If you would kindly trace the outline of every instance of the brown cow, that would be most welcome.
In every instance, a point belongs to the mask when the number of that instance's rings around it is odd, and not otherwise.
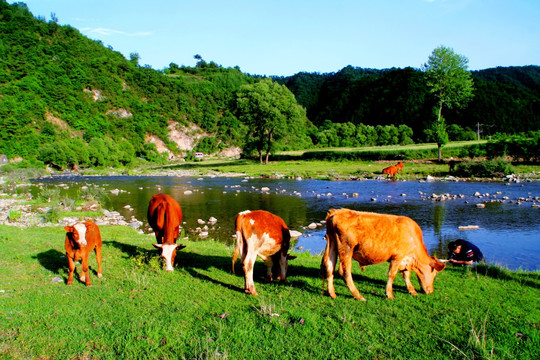
[[[395,166],[397,170],[397,172],[401,172],[404,166],[403,162],[398,162]]]
[[[165,258],[166,268],[167,271],[173,271],[173,267],[177,248],[180,250],[186,246],[181,244],[175,244],[179,234],[179,228],[182,218],[182,211],[180,206],[177,201],[170,196],[165,194],[156,194],[151,198],[147,214],[148,221],[155,233],[157,244],[153,244],[153,246],[162,250],[161,257]]]
[[[383,174],[387,174],[390,177],[394,178],[396,175],[398,171],[398,168],[395,166],[391,166],[384,168],[382,171]]]
[[[262,210],[251,211],[247,210],[238,214],[236,218],[236,245],[232,258],[233,274],[234,272],[234,265],[239,255],[240,255],[245,277],[245,292],[254,295],[258,295],[255,289],[253,278],[253,270],[257,255],[267,264],[267,281],[273,281],[273,273],[276,274],[278,279],[285,283],[288,264],[288,260],[296,257],[287,254],[289,249],[291,236],[288,228],[283,219],[269,212]]]
[[[95,251],[98,267],[97,276],[102,278],[102,267],[101,265],[102,257],[101,253],[102,243],[99,227],[93,222],[89,220],[83,223],[78,223],[71,226],[65,226],[66,235],[65,242],[66,255],[68,259],[69,273],[67,285],[72,285],[74,276],[75,264],[76,261],[82,260],[82,272],[80,275],[80,281],[85,283],[88,287],[92,285],[89,275],[89,268],[88,261],[89,253],[93,250]]]
[[[335,267],[338,254],[340,263],[339,270],[352,294],[356,299],[365,300],[360,294],[354,284],[351,273],[353,258],[362,266],[386,262],[390,262],[386,292],[387,298],[394,298],[392,288],[394,278],[399,270],[405,280],[408,291],[413,295],[417,294],[410,280],[410,270],[414,271],[417,275],[421,286],[425,293],[429,294],[433,292],[433,284],[436,274],[445,268],[445,264],[430,256],[424,244],[421,230],[417,223],[408,217],[356,211],[347,209],[331,209],[326,217],[327,232],[326,237],[327,243],[321,266],[323,277],[328,281],[328,292],[332,299],[336,297],[333,281]]]

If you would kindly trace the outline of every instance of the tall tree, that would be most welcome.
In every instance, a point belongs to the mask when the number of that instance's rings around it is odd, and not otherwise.
[[[451,108],[454,107],[464,107],[473,96],[474,85],[470,72],[467,71],[468,67],[468,60],[465,56],[455,53],[453,49],[444,46],[440,46],[435,49],[429,57],[427,63],[423,65],[423,70],[426,74],[428,86],[436,98],[438,102],[437,120],[433,125],[430,132],[433,139],[437,142],[438,148],[438,159],[442,160],[442,148],[448,141],[448,135],[446,131],[446,125],[442,113],[443,107]]]
[[[275,82],[268,77],[256,83],[244,85],[240,88],[237,94],[237,103],[238,117],[249,128],[246,145],[243,150],[254,150],[258,153],[261,165],[265,156],[264,164],[268,164],[269,155],[273,151],[276,140],[280,139],[286,136],[287,130],[301,132],[306,130],[307,121],[305,111],[296,101],[295,97],[286,87]],[[300,129],[303,125],[304,129]]]

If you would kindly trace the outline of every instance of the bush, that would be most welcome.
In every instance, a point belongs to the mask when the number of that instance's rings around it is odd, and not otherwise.
[[[514,172],[514,168],[510,163],[500,159],[496,160],[491,160],[479,162],[474,162],[470,161],[457,164],[452,174],[461,177],[490,177],[510,174]]]

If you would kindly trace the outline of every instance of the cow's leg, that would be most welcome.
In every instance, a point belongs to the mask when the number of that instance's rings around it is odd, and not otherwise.
[[[80,277],[80,282],[85,282],[86,286],[92,286],[91,281],[89,275],[89,269],[88,260],[89,254],[87,251],[82,257],[82,273]]]
[[[408,290],[411,295],[417,295],[417,293],[414,287],[411,282],[410,277],[410,271],[407,269],[401,271],[402,275],[404,279]]]
[[[97,277],[100,278],[102,277],[102,254],[101,252],[102,244],[100,243],[96,245],[95,251],[98,267],[97,273]]]
[[[67,285],[72,285],[73,283],[74,277],[75,263],[71,255],[69,254],[67,254],[68,261],[69,273],[67,283]]]
[[[394,299],[393,292],[393,282],[399,270],[399,266],[401,261],[401,259],[398,260],[395,259],[391,260],[388,274],[388,278],[386,288],[386,292],[387,298],[392,299]]]
[[[354,298],[365,301],[365,298],[360,294],[355,285],[352,276],[352,258],[351,254],[340,254],[340,258],[341,264],[343,271],[343,276],[347,286],[351,292]]]
[[[332,298],[337,298],[335,291],[333,280],[334,280],[334,274],[337,257],[336,245],[334,245],[328,240],[324,255],[322,260],[321,267],[321,271],[323,278],[323,291],[324,289],[324,278],[327,282],[329,296]],[[341,263],[340,268],[341,270]]]
[[[274,262],[272,256],[270,256],[265,259],[264,260],[265,263],[267,267],[266,282],[272,282],[273,280],[273,270]]]
[[[253,278],[253,271],[256,258],[256,254],[250,251],[249,250],[245,257],[243,264],[243,268],[245,275],[245,292],[254,295],[258,295],[255,289]]]

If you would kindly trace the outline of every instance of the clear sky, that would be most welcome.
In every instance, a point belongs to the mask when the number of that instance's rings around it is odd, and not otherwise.
[[[195,66],[194,54],[200,54],[206,62],[212,61],[225,67],[239,66],[242,72],[261,75],[292,75],[302,71],[323,73],[336,72],[346,66],[380,69],[395,67],[421,67],[436,46],[444,45],[469,58],[469,69],[476,70],[500,66],[540,65],[540,0],[197,0],[23,0],[34,15],[50,20],[53,12],[61,25],[69,24],[91,39],[100,40],[128,58],[130,53],[139,53],[141,65],[148,65],[158,70],[168,67],[171,62],[181,65]]]

